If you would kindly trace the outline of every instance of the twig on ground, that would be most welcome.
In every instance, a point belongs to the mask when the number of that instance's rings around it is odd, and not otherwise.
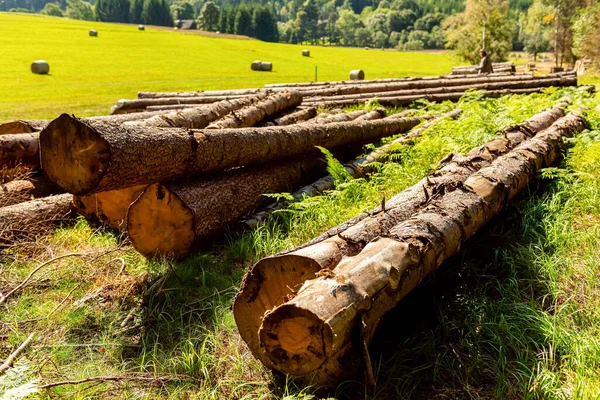
[[[13,363],[15,359],[29,344],[33,339],[35,334],[31,333],[27,338],[14,352],[10,354],[2,365],[0,365],[0,375],[4,373],[7,370],[11,368]]]
[[[114,279],[118,278],[124,271],[126,266],[126,263],[124,259],[119,257],[111,260],[106,263],[106,266],[114,261],[120,261],[121,265],[121,267],[119,271],[116,275]]]
[[[16,287],[5,295],[0,294],[0,305],[4,303],[6,299],[26,285],[33,276],[36,273],[44,267],[58,260],[69,257],[82,256],[82,253],[68,253],[54,258],[41,264],[32,271],[29,274],[24,281],[23,281]]]
[[[175,380],[175,378],[164,376],[166,377],[147,377],[125,376],[96,376],[78,380],[70,380],[50,383],[37,387],[40,389],[48,389],[59,386],[72,385],[76,385],[84,383],[93,382],[100,382],[100,383],[112,381],[120,381],[124,380],[129,381],[154,382],[161,382]]]

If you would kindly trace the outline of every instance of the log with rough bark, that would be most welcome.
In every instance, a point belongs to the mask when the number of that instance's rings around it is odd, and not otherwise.
[[[427,81],[445,79],[452,79],[473,78],[473,76],[469,74],[470,75],[456,75],[434,76],[413,77],[391,78],[376,79],[359,81],[344,80],[340,81],[312,82],[289,83],[269,84],[264,85],[265,88],[273,90],[289,90],[289,88],[299,89],[313,87],[336,86],[346,85],[384,83],[385,84],[389,83],[406,82]],[[530,71],[525,73],[517,73],[512,76],[534,76]]]
[[[267,97],[267,93],[261,93],[254,96],[245,97],[238,99],[220,101],[206,106],[176,111],[171,112],[154,116],[148,119],[126,122],[125,125],[131,125],[161,127],[169,128],[170,127],[178,127],[194,129],[201,129],[207,127],[210,123],[219,119],[227,115],[232,112],[248,106],[256,105]]]
[[[29,201],[0,208],[0,245],[6,245],[23,238],[27,238],[34,239],[37,235],[42,233],[50,226],[72,217],[72,195],[68,194],[60,194],[62,195],[51,196]]]
[[[326,124],[338,122],[343,122],[352,121],[357,119],[367,114],[366,110],[351,111],[353,112],[335,114],[324,117],[318,117],[304,122],[301,124]]]
[[[159,98],[189,97],[203,97],[220,96],[243,95],[245,96],[250,95],[254,95],[268,91],[261,88],[250,88],[248,89],[218,90],[183,92],[146,92],[142,91],[138,92],[138,99]]]
[[[50,120],[20,120],[18,121],[11,121],[0,125],[0,130],[3,134],[0,135],[0,166],[7,164],[15,163],[19,161],[29,166],[35,167],[39,166],[40,159],[39,154],[39,131],[45,128],[50,122]],[[144,112],[119,115],[101,116],[90,117],[85,120],[94,121],[104,121],[114,123],[120,123],[150,118],[158,114],[157,112]]]
[[[231,113],[227,116],[213,123],[206,128],[211,129],[220,129],[233,128],[252,127],[267,117],[271,116],[290,108],[297,107],[302,101],[302,96],[295,91],[271,95],[264,99],[252,105],[247,106]]]
[[[324,125],[293,125],[278,127],[207,130],[196,131],[182,128],[159,128],[126,126],[98,121],[86,121],[64,114],[51,122],[40,134],[41,160],[46,175],[66,191],[78,195],[86,195],[144,184],[166,181],[191,175],[221,171],[231,168],[263,163],[316,152],[315,146],[321,146],[329,149],[343,145],[367,143],[403,132],[421,123],[419,118],[391,119],[336,123]]]
[[[478,65],[474,65],[470,66],[461,66],[453,67],[452,70],[451,75],[474,75],[478,74]],[[499,63],[493,63],[492,66],[495,73],[507,73],[516,72],[515,66],[513,62],[503,62]]]
[[[306,107],[308,108],[301,109],[297,111],[284,116],[276,120],[276,125],[284,126],[287,125],[291,125],[299,122],[308,120],[316,116],[317,111],[317,107]]]
[[[410,96],[386,97],[372,97],[358,98],[343,100],[333,100],[329,99],[321,102],[312,102],[309,97],[305,104],[323,107],[343,106],[347,106],[365,103],[370,100],[375,100],[380,104],[384,106],[405,106],[410,104],[417,100],[426,100],[432,102],[457,101],[470,92],[453,92],[441,94],[425,94]],[[508,89],[489,91],[477,91],[483,97],[492,98],[496,98],[508,95],[518,95],[538,93],[548,88],[545,87],[538,87],[540,88],[518,89]]]
[[[88,196],[74,196],[73,203],[75,210],[81,215],[85,216],[88,220],[104,224],[119,230],[126,230],[126,219],[129,206],[137,199],[148,185],[140,185],[132,187],[118,190],[102,192]]]
[[[23,133],[27,133],[38,132],[46,126],[49,121],[43,120],[17,120],[0,124],[0,135],[8,134]]]
[[[111,107],[110,114],[120,114],[145,111],[148,107],[158,105],[168,105],[189,104],[200,105],[211,104],[220,101],[237,99],[240,98],[245,97],[245,95],[231,95],[227,96],[218,96],[196,97],[155,98],[147,98],[131,100],[119,100],[115,105]]]
[[[263,201],[262,195],[266,193],[277,193],[292,187],[324,167],[322,161],[310,158],[306,160],[272,164],[251,168],[244,168],[220,174],[210,178],[167,184],[150,184],[130,207],[127,217],[127,230],[135,249],[147,257],[166,256],[182,257],[189,253],[200,241],[221,231],[228,225]]]
[[[348,90],[349,94],[342,91],[338,94],[334,95],[310,95],[303,93],[307,102],[321,102],[326,101],[356,99],[372,97],[374,93],[382,97],[393,97],[410,96],[422,94],[438,94],[456,92],[465,92],[469,90],[484,90],[488,91],[506,89],[521,89],[547,87],[552,87],[577,86],[577,75],[564,76],[517,81],[470,83],[468,85],[446,86],[442,85],[434,87],[426,88],[394,90],[378,90],[377,92],[361,91],[352,91]]]
[[[0,185],[0,207],[5,207],[11,205],[16,204],[37,198],[45,197],[57,194],[63,193],[63,190],[53,183],[48,180],[45,176],[37,176],[24,179],[14,180]]]
[[[0,166],[10,164],[22,163],[23,164],[34,167],[39,165],[39,134],[35,132],[31,133],[17,133],[1,135],[0,138]]]
[[[410,131],[409,133],[394,140],[376,149],[367,155],[359,158],[348,164],[345,168],[349,175],[355,178],[370,172],[372,163],[383,161],[393,146],[401,144],[413,139],[421,135],[426,130],[441,119],[446,118],[455,118],[463,111],[460,109],[456,109],[448,113],[433,118],[421,127]],[[294,202],[306,197],[313,197],[333,188],[335,185],[335,181],[334,177],[328,174],[315,182],[305,186],[292,194]],[[244,218],[239,221],[239,225],[249,228],[254,228],[260,223],[264,222],[276,211],[287,208],[291,203],[289,200],[282,200],[271,204],[260,211]],[[382,112],[385,113],[385,109],[378,109],[372,113]]]
[[[465,155],[448,157],[447,164],[437,172],[385,202],[384,210],[380,207],[358,216],[328,231],[322,235],[292,250],[260,260],[249,271],[244,278],[241,289],[235,299],[233,311],[240,334],[254,355],[268,366],[270,361],[260,351],[258,339],[258,331],[262,319],[266,312],[283,303],[284,299],[296,292],[305,281],[312,278],[321,270],[334,268],[344,256],[350,256],[356,254],[370,241],[379,235],[386,229],[399,223],[419,211],[428,200],[440,195],[447,188],[460,186],[473,172],[488,165],[499,156],[509,151],[536,133],[551,126],[556,120],[564,115],[564,104],[560,104],[555,107],[534,116],[520,125],[502,132],[503,136],[474,149]]]
[[[361,358],[368,360],[368,345],[381,318],[429,274],[434,271],[446,260],[457,253],[463,244],[495,216],[522,190],[533,180],[540,169],[551,166],[560,157],[564,139],[585,128],[585,120],[572,114],[558,121],[552,126],[469,177],[462,186],[448,187],[440,197],[430,200],[426,206],[408,219],[385,230],[356,255],[346,258],[332,270],[306,282],[294,297],[265,315],[259,331],[261,349],[271,362],[272,368],[291,375],[302,377],[316,386],[330,386],[351,375],[359,368]]]
[[[435,89],[440,90],[453,91],[464,91],[468,89],[479,89],[494,90],[506,88],[524,88],[534,86],[552,86],[553,84],[560,85],[565,80],[577,84],[577,78],[575,74],[568,73],[564,74],[560,73],[541,76],[521,76],[517,77],[507,76],[483,75],[468,79],[448,79],[394,83],[386,84],[356,85],[337,86],[329,88],[311,89],[299,90],[305,98],[310,97],[341,96],[356,95],[372,93],[383,93],[390,92],[389,96],[403,95],[403,92],[408,92],[424,90],[428,90],[433,94]],[[454,90],[449,88],[457,88]]]

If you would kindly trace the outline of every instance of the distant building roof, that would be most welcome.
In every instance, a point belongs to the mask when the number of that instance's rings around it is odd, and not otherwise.
[[[197,25],[196,20],[190,19],[186,19],[188,20],[176,20],[175,22],[175,26],[179,29],[197,29]]]

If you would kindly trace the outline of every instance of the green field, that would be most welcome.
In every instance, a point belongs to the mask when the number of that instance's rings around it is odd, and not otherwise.
[[[318,66],[318,80],[346,80],[350,69],[364,69],[367,78],[447,74],[456,62],[449,53],[414,53],[348,48],[332,48],[268,43],[255,40],[244,40],[213,38],[188,33],[151,29],[139,31],[136,26],[72,20],[36,15],[0,13],[0,81],[0,121],[30,118],[52,118],[63,112],[73,113],[79,116],[107,114],[111,105],[121,98],[135,98],[138,91],[196,90],[253,87],[261,86],[267,83],[307,81],[314,80],[315,66]],[[30,73],[30,63],[37,59],[44,59],[50,63],[50,74],[46,76]],[[273,62],[274,72],[255,72],[250,70],[250,63],[257,59]],[[311,49],[311,58],[302,57],[300,51],[305,48]],[[88,29],[97,29],[99,37],[89,37]]]

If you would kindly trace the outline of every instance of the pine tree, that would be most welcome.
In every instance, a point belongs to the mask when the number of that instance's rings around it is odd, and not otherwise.
[[[142,14],[144,5],[144,0],[131,0],[130,7],[130,22],[134,23],[138,23],[138,24],[143,22],[142,18]]]
[[[274,16],[270,10],[266,7],[257,7],[254,9],[252,22],[253,30],[255,37],[261,40],[265,41],[274,42],[278,41],[279,37],[276,20]]]
[[[240,35],[253,36],[252,27],[252,16],[250,12],[246,6],[240,6],[237,10],[235,18],[235,26],[234,30],[236,34]]]

